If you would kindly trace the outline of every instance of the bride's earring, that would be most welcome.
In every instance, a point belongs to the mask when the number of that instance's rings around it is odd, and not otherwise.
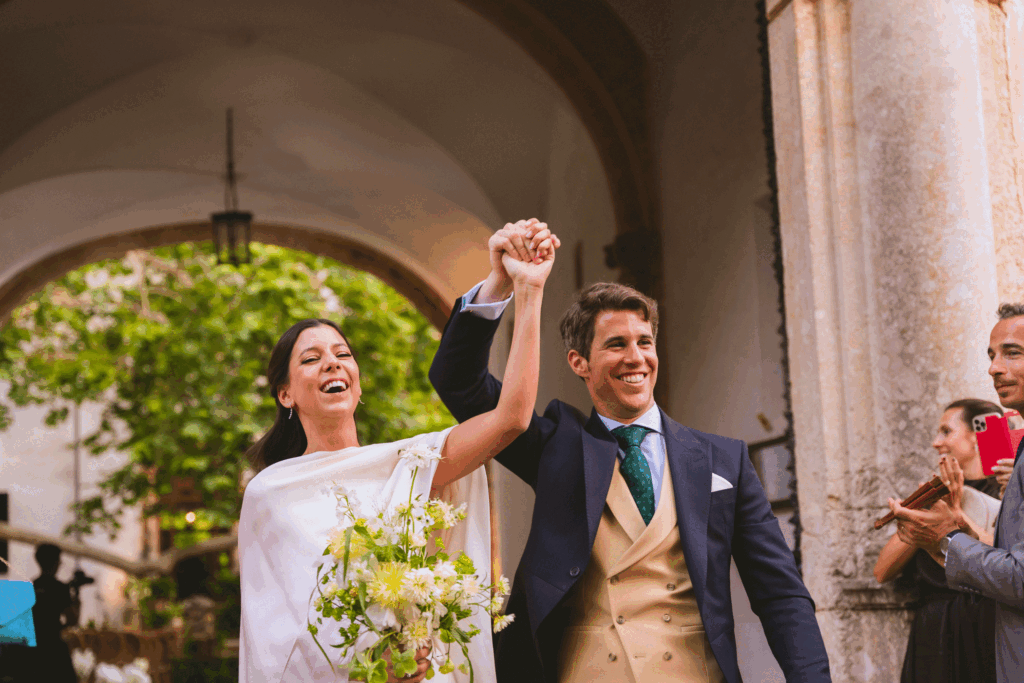
[[[291,420],[293,415],[293,408],[290,408],[289,411],[289,415],[288,419]]]
[[[360,396],[358,403],[359,401],[359,404],[364,404],[363,400],[362,400]]]

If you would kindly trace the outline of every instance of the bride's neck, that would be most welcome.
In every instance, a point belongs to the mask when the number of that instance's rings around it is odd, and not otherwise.
[[[319,419],[311,418],[304,419],[302,425],[305,431],[307,440],[307,447],[304,454],[325,451],[334,451],[359,445],[354,417],[350,415],[342,418],[333,417],[327,417]]]

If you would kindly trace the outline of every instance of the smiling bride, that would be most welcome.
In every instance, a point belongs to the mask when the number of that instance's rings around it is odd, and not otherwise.
[[[301,320],[286,331],[273,348],[266,376],[277,405],[276,423],[249,451],[258,472],[245,489],[239,527],[239,556],[242,606],[239,683],[280,683],[345,680],[324,657],[307,628],[318,568],[337,518],[332,486],[340,485],[379,507],[393,506],[408,496],[411,483],[417,496],[437,496],[454,505],[466,505],[467,517],[446,540],[447,552],[464,551],[482,571],[482,583],[489,584],[489,510],[485,476],[480,466],[506,447],[529,426],[537,395],[541,304],[544,285],[553,263],[558,240],[546,229],[508,248],[501,260],[514,283],[516,323],[498,407],[457,426],[391,443],[361,446],[357,438],[356,413],[361,393],[359,364],[346,336],[336,323],[322,319]],[[469,651],[476,680],[492,683],[495,679],[489,615],[476,615],[482,634],[471,641]],[[399,451],[420,446],[438,450],[441,456],[415,477],[408,461],[400,457]],[[401,681],[416,683],[424,678],[431,648],[417,651],[418,670]],[[433,681],[469,681],[469,676],[457,671],[436,676]],[[389,669],[388,681],[397,680]]]

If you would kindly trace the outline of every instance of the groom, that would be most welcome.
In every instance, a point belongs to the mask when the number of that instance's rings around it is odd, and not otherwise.
[[[570,369],[585,382],[594,406],[589,419],[572,406],[555,399],[497,459],[534,489],[536,496],[531,531],[515,577],[508,609],[516,619],[494,642],[498,680],[503,683],[536,682],[581,683],[587,682],[740,681],[730,594],[730,561],[734,559],[748,595],[787,681],[830,681],[828,661],[811,601],[742,442],[680,426],[659,409],[652,396],[658,373],[656,302],[624,284],[600,283],[583,290],[560,321]],[[486,280],[457,301],[429,373],[432,383],[457,420],[463,421],[495,407],[501,383],[486,371],[490,346],[502,311],[510,298],[511,282],[501,265],[502,251],[525,260],[547,232],[544,224],[534,220],[507,225],[490,239],[492,271]]]

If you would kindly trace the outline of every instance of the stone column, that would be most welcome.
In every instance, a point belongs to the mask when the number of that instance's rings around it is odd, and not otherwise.
[[[965,396],[994,399],[985,353],[997,303],[997,265],[976,12],[971,0],[781,0],[768,3],[772,90],[798,482],[804,578],[816,602],[836,681],[897,681],[907,638],[906,597],[876,583],[871,570],[891,531],[872,531],[872,520],[884,512],[886,497],[910,492],[937,463],[930,445],[943,404]]]
[[[997,261],[998,290],[1001,301],[1024,301],[1024,0],[975,1],[985,124],[986,149],[988,157]]]

